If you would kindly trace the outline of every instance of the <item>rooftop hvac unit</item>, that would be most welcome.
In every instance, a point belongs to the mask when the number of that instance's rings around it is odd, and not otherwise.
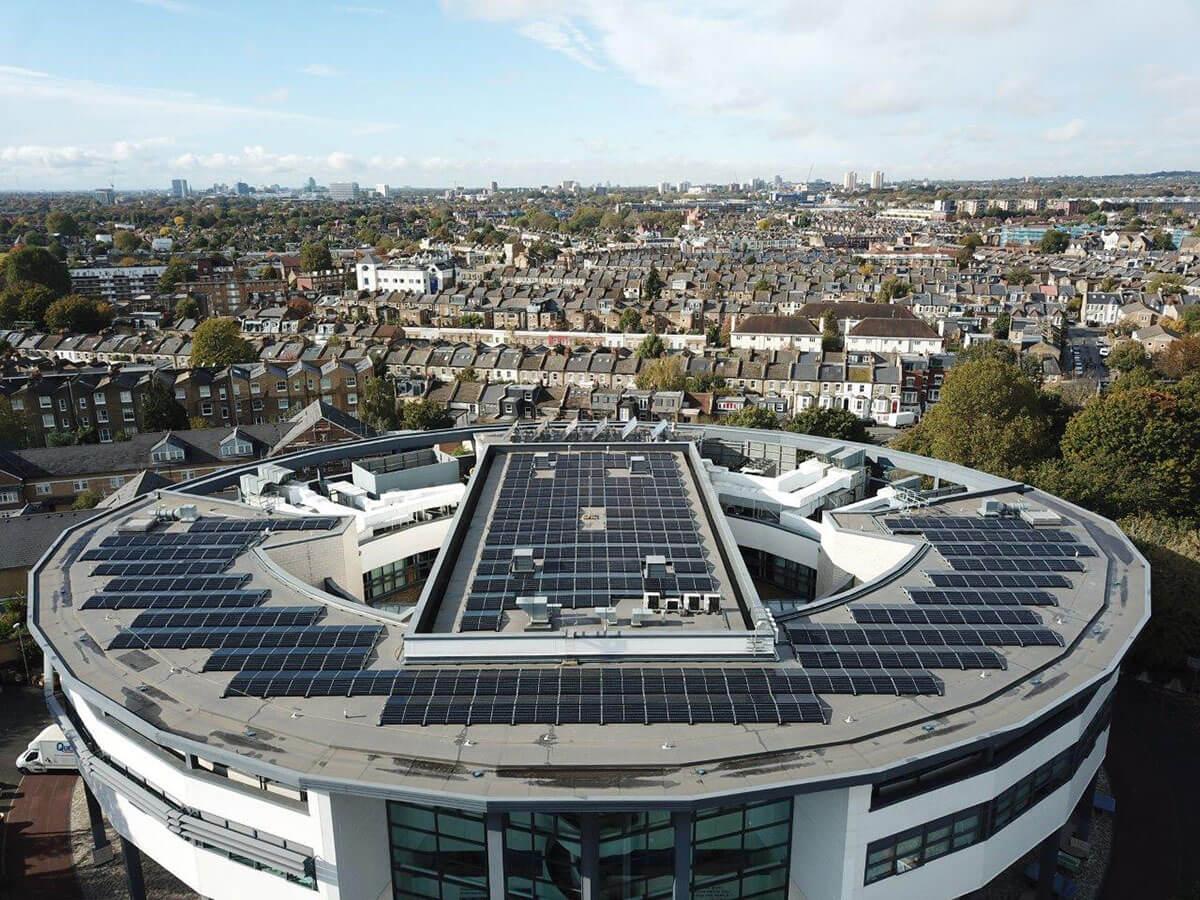
[[[643,602],[646,608],[653,610],[657,610],[661,608],[661,595],[656,592],[647,592],[643,594]]]
[[[650,468],[648,460],[645,456],[635,455],[630,457],[630,475],[650,475]]]
[[[118,531],[123,532],[147,532],[153,530],[156,526],[158,521],[155,515],[148,515],[130,518],[126,520],[118,527]]]
[[[603,623],[607,625],[614,625],[618,624],[618,611],[616,607],[598,607],[595,611],[600,617]]]
[[[668,612],[681,612],[683,607],[682,598],[678,597],[664,597],[663,602],[664,610]]]
[[[631,625],[635,627],[643,627],[643,626],[656,623],[658,619],[658,614],[654,609],[638,608],[632,611],[631,616]]]
[[[683,604],[685,609],[690,613],[699,613],[704,611],[704,598],[703,594],[697,593],[683,593]]]
[[[648,555],[644,557],[643,572],[643,578],[662,578],[668,576],[668,569],[666,557],[661,555]]]
[[[554,467],[555,462],[550,453],[546,452],[534,453],[533,464],[534,470],[545,471],[552,471]]]
[[[1020,517],[1029,524],[1035,526],[1044,526],[1059,525],[1063,523],[1063,518],[1057,513],[1047,509],[1041,509],[1027,508],[1021,510]]]
[[[984,499],[979,508],[979,515],[986,517],[995,517],[1003,515],[1006,509],[1005,504],[1001,501],[993,499]]]
[[[539,631],[552,629],[552,623],[550,617],[552,611],[561,608],[561,604],[549,603],[547,596],[517,597],[516,602],[518,607],[526,612],[531,619],[525,630]]]
[[[707,611],[710,613],[716,613],[720,611],[721,605],[721,595],[718,593],[708,593],[704,594]]]
[[[535,572],[536,564],[534,556],[534,552],[532,548],[515,548],[512,553],[511,568],[511,573],[523,573],[530,574]]]
[[[177,507],[176,516],[179,521],[190,522],[196,521],[200,518],[197,506],[194,504],[187,504]]]

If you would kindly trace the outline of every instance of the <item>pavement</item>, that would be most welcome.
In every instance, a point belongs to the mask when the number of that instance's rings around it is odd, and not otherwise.
[[[20,783],[11,811],[5,824],[4,867],[0,888],[0,896],[9,900],[40,900],[47,897],[56,900],[82,900],[73,862],[71,834],[71,799],[79,776],[74,774],[27,775]]]

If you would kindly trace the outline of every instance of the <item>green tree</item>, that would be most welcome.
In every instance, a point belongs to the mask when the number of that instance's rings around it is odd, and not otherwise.
[[[946,376],[938,402],[915,427],[896,441],[896,448],[939,458],[1003,476],[1016,477],[1052,456],[1055,448],[1055,421],[1051,408],[1051,401],[1017,365],[996,356],[957,364]]]
[[[142,396],[143,429],[150,432],[188,429],[189,425],[187,410],[175,398],[171,389],[161,379],[152,376]]]
[[[195,271],[186,260],[178,258],[172,258],[167,264],[164,271],[160,276],[158,286],[160,293],[166,294],[173,293],[178,285],[195,279]]]
[[[1063,252],[1069,247],[1071,238],[1068,233],[1060,230],[1051,228],[1044,233],[1039,244],[1039,248],[1043,253],[1058,254]]]
[[[618,325],[621,331],[626,333],[635,331],[639,329],[641,325],[641,313],[636,309],[631,307],[623,310],[620,316]]]
[[[116,231],[113,241],[113,245],[116,250],[123,254],[133,254],[144,248],[143,242],[134,231],[126,229]]]
[[[26,414],[13,410],[10,400],[6,397],[0,396],[0,449],[8,450],[23,449],[27,447],[32,430],[31,425]]]
[[[485,319],[480,313],[467,313],[459,317],[458,322],[458,327],[469,328],[479,328],[483,326]]]
[[[256,361],[257,356],[251,344],[242,338],[237,320],[230,318],[215,318],[205,320],[196,328],[192,338],[191,365],[196,366],[222,366],[239,363]]]
[[[1137,368],[1150,368],[1150,360],[1141,344],[1135,341],[1119,341],[1112,349],[1106,361],[1109,369],[1125,374]]]
[[[901,298],[909,295],[912,289],[911,284],[895,276],[889,276],[882,281],[878,294],[878,298],[882,301],[889,301],[896,298]]]
[[[404,429],[419,430],[434,430],[452,427],[455,420],[445,405],[428,399],[406,401],[401,408],[401,423]]]
[[[1016,285],[1022,287],[1026,286],[1034,281],[1034,276],[1031,270],[1027,266],[1020,265],[1013,267],[1006,271],[1004,277],[1006,282],[1010,285]]]
[[[14,324],[18,322],[30,322],[41,326],[46,312],[56,298],[55,292],[42,285],[25,283],[5,288],[0,294],[0,322],[7,324]]]
[[[1172,234],[1161,229],[1156,229],[1150,236],[1150,250],[1157,251],[1170,252],[1176,249],[1175,243]]]
[[[535,267],[544,266],[556,260],[560,249],[556,245],[544,240],[537,240],[526,251],[526,256],[530,264]]]
[[[323,242],[310,242],[302,245],[300,253],[300,267],[303,272],[310,272],[327,271],[333,269],[333,261],[328,245]]]
[[[713,323],[706,327],[705,332],[706,344],[710,347],[718,347],[723,346],[722,334],[720,325]]]
[[[460,382],[473,383],[478,381],[479,379],[478,373],[474,367],[469,365],[459,371],[457,377]]]
[[[101,330],[111,324],[113,317],[113,310],[111,304],[76,294],[72,294],[54,301],[46,310],[44,320],[48,328],[57,331],[67,331],[77,333],[93,333]]]
[[[23,246],[7,254],[3,260],[3,267],[0,272],[7,287],[43,286],[53,293],[52,300],[69,293],[71,284],[69,272],[65,264],[44,248]]]
[[[865,443],[870,442],[870,436],[865,422],[852,412],[844,409],[811,407],[795,414],[784,428],[789,431],[799,433]]]
[[[780,428],[780,420],[773,411],[764,407],[751,405],[721,418],[721,424],[737,427],[775,430]]]
[[[645,359],[661,357],[665,350],[665,346],[660,336],[655,332],[651,332],[642,341],[636,351],[636,355],[640,358]]]
[[[960,244],[964,247],[972,251],[972,252],[982,246],[984,242],[981,236],[978,233],[972,232],[966,235],[961,239]]]
[[[90,490],[85,490],[76,496],[71,508],[78,511],[91,509],[96,507],[103,498],[97,492]]]
[[[656,267],[652,267],[641,284],[641,299],[644,301],[653,301],[660,298],[664,287],[664,283],[662,278]]]
[[[1145,290],[1151,294],[1160,294],[1164,296],[1183,295],[1185,284],[1184,276],[1174,273],[1159,272],[1154,274],[1147,283]]]
[[[47,214],[45,222],[47,233],[58,234],[68,237],[79,236],[80,228],[78,221],[69,212],[54,210]]]
[[[191,297],[184,297],[177,302],[174,309],[174,317],[176,322],[186,319],[198,319],[201,314],[201,310],[199,302]]]
[[[651,390],[674,391],[683,390],[686,384],[686,379],[683,358],[679,356],[662,356],[642,366],[635,380],[637,387],[642,390]]]
[[[1182,379],[1200,371],[1200,335],[1187,335],[1176,340],[1163,351],[1155,356],[1153,360],[1155,367],[1167,377],[1173,379]]]
[[[1000,340],[1004,340],[1008,338],[1011,325],[1011,315],[1007,312],[998,314],[992,323],[991,330],[993,337]]]
[[[394,384],[385,376],[373,376],[365,379],[357,410],[357,416],[370,427],[381,432],[395,430],[399,424]]]
[[[764,277],[760,277],[756,283],[754,284],[752,289],[754,294],[763,293],[770,293],[772,289],[771,283]]]

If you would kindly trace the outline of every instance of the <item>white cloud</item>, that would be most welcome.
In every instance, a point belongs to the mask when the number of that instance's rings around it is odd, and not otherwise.
[[[195,8],[188,4],[174,0],[134,0],[132,1],[140,5],[159,9],[176,14],[190,14],[194,12]]]
[[[595,59],[595,51],[587,37],[580,29],[567,21],[543,20],[535,20],[520,27],[519,31],[523,36],[542,44],[587,67],[598,70],[602,68]]]
[[[328,78],[339,76],[340,72],[336,68],[330,65],[322,63],[311,63],[304,66],[301,70],[304,73],[315,77]]]
[[[1043,136],[1046,141],[1053,143],[1064,143],[1076,140],[1084,132],[1085,122],[1081,119],[1075,118],[1060,126],[1051,128],[1045,131]]]
[[[258,97],[258,102],[270,105],[284,103],[290,98],[290,90],[286,87],[280,87],[267,92]]]

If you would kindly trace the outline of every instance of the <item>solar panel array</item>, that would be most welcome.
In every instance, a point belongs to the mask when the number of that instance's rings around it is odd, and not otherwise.
[[[806,622],[790,622],[785,625],[790,640],[795,645],[854,646],[858,645],[955,647],[960,646],[986,647],[991,646],[1064,646],[1061,635],[1049,628],[1032,626],[982,626],[858,625],[837,625]]]
[[[183,627],[131,628],[119,632],[109,645],[109,649],[147,648],[164,649],[196,649],[303,647],[310,648],[335,647],[373,647],[383,628],[377,625],[347,625],[292,627],[275,625],[261,626],[227,626],[204,628]]]
[[[716,592],[718,588],[675,452],[659,451],[632,452],[591,450],[542,454],[508,453],[498,495],[466,600],[462,630],[494,630],[500,627],[504,610],[515,609],[517,597],[542,596],[569,609],[603,607],[650,592],[677,597],[686,592]],[[537,563],[530,572],[513,571],[513,553],[517,548],[531,548]],[[647,574],[643,569],[646,556],[664,556],[665,571]],[[585,512],[603,516],[603,527],[590,527],[584,520]]]

